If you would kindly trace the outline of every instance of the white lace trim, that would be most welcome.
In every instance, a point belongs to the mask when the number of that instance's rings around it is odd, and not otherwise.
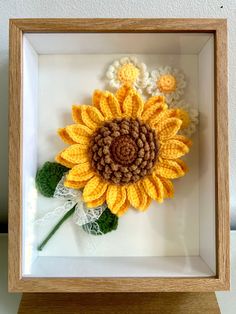
[[[83,201],[79,203],[77,203],[76,208],[73,219],[74,219],[74,221],[77,225],[81,226],[86,224],[95,222],[102,214],[106,208],[106,206],[104,205],[99,206],[95,208],[88,208]]]
[[[94,223],[84,225],[83,228],[89,235],[103,235],[97,222],[92,222]]]
[[[88,208],[82,199],[82,192],[79,190],[71,189],[64,186],[64,182],[66,175],[64,175],[58,184],[55,190],[53,197],[61,200],[64,203],[47,213],[41,218],[36,220],[35,223],[37,225],[42,226],[46,225],[55,221],[55,224],[58,220],[58,217],[62,218],[69,210],[76,206],[75,211],[73,217],[73,221],[79,226],[84,226],[83,229],[91,234],[101,235],[103,234],[100,229],[98,224],[96,222],[102,214],[106,208],[106,204],[93,208]]]
[[[55,221],[55,223],[57,222],[59,217],[61,217],[67,213],[74,205],[75,207],[76,202],[72,200],[67,200],[67,201],[62,204],[62,205],[55,208],[47,213],[42,217],[36,220],[35,219],[35,224],[39,226],[45,226]]]
[[[54,193],[53,197],[60,199],[77,199],[81,200],[82,196],[82,192],[79,190],[68,188],[64,186],[64,182],[66,177],[66,175],[63,175],[63,176],[57,185],[57,186]]]

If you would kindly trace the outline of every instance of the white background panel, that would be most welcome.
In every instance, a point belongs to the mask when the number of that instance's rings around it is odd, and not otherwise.
[[[100,237],[92,237],[92,241],[97,250],[91,250],[90,237],[76,226],[70,220],[61,228],[40,254],[45,255],[114,256],[195,255],[199,255],[199,228],[198,209],[199,203],[198,170],[198,139],[197,134],[194,139],[194,145],[187,159],[191,171],[183,178],[175,180],[176,197],[172,200],[168,200],[161,204],[153,202],[148,211],[144,213],[138,213],[132,209],[119,220],[119,225],[117,231]],[[40,55],[39,60],[39,104],[38,127],[38,164],[42,165],[46,160],[53,160],[55,155],[65,146],[56,133],[57,129],[72,123],[71,114],[71,107],[72,103],[90,104],[93,90],[97,88],[103,89],[108,87],[104,78],[107,66],[122,55],[100,55]],[[179,68],[185,73],[188,86],[186,93],[186,99],[190,101],[193,106],[197,106],[198,74],[197,55],[137,55],[140,60],[146,63],[149,69],[163,65],[171,65]],[[45,211],[45,198],[42,205],[39,197],[38,212]],[[46,206],[49,210],[53,203],[49,200]]]

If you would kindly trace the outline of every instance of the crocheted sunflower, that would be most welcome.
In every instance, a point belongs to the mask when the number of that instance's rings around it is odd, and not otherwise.
[[[83,188],[83,198],[88,207],[96,207],[106,202],[111,212],[119,216],[125,213],[130,205],[141,211],[146,210],[152,199],[162,203],[164,198],[173,197],[173,185],[170,179],[174,179],[183,176],[187,170],[185,163],[179,158],[189,152],[191,141],[187,138],[177,134],[182,125],[183,109],[168,109],[164,96],[153,96],[144,103],[139,93],[131,87],[123,86],[117,91],[115,95],[107,91],[96,90],[93,95],[92,105],[74,105],[72,109],[72,117],[75,123],[57,131],[64,142],[70,145],[56,156],[56,161],[70,169],[64,184],[68,187],[78,189]]]

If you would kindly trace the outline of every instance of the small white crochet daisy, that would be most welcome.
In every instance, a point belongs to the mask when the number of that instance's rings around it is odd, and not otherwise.
[[[158,95],[166,96],[165,97],[168,105],[172,100],[178,100],[180,97],[184,92],[184,88],[186,87],[186,83],[184,78],[184,74],[179,71],[178,69],[170,67],[171,66],[165,66],[152,71],[149,78],[147,88],[147,92],[153,96]]]
[[[131,86],[137,89],[139,93],[142,93],[142,89],[145,89],[147,85],[149,74],[146,69],[148,69],[144,63],[138,62],[137,58],[133,56],[130,57],[124,57],[119,60],[114,61],[109,67],[106,76],[108,80],[111,87],[117,89],[121,87],[122,85],[126,85]]]
[[[179,133],[187,137],[191,137],[196,131],[197,127],[199,121],[198,120],[199,113],[197,109],[192,107],[187,103],[186,104],[185,100],[180,100],[182,101],[173,101],[169,103],[169,107],[171,110],[171,108],[175,109],[176,108],[181,110],[181,108],[183,112],[181,129]],[[187,115],[186,113],[187,111]]]

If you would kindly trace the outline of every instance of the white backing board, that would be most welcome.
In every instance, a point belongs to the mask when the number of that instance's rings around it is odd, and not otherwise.
[[[196,133],[191,153],[186,158],[190,172],[183,178],[174,181],[176,194],[175,199],[167,200],[162,204],[153,202],[149,210],[143,213],[139,213],[131,209],[128,213],[119,219],[119,225],[116,231],[100,237],[91,237],[73,223],[72,219],[68,220],[58,231],[39,255],[60,256],[64,255],[75,256],[138,256],[199,255],[199,226],[198,209],[199,205],[198,168],[198,137]],[[71,113],[71,105],[75,103],[80,104],[90,104],[93,90],[97,88],[102,89],[107,88],[105,73],[107,68],[114,60],[119,59],[122,55],[88,55],[39,55],[39,102],[38,125],[38,165],[40,166],[46,161],[52,161],[57,153],[66,146],[56,134],[57,128],[72,124]],[[163,65],[169,65],[179,68],[185,73],[188,84],[185,97],[193,106],[197,106],[198,76],[198,69],[197,56],[193,55],[137,55],[140,61],[145,62],[150,69]],[[38,211],[38,216],[53,208],[52,201],[39,196]],[[96,249],[91,249],[91,243]]]

